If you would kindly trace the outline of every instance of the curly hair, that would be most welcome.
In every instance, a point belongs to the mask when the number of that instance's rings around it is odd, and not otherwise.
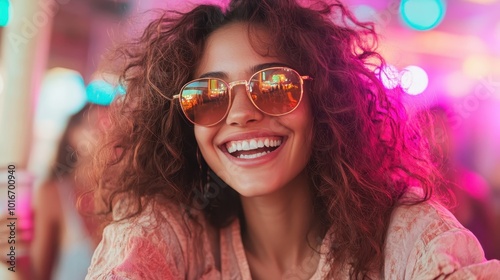
[[[107,206],[106,213],[112,212],[114,202],[123,193],[133,194],[140,206],[134,214],[140,213],[145,199],[159,195],[185,205],[192,205],[207,179],[206,164],[197,158],[197,146],[192,125],[184,118],[177,101],[172,98],[186,82],[194,78],[194,73],[203,51],[206,39],[214,30],[233,22],[248,22],[250,37],[253,27],[264,27],[271,36],[274,53],[298,71],[315,78],[305,90],[310,97],[314,121],[312,154],[307,167],[313,183],[315,213],[321,218],[324,229],[332,229],[329,233],[334,242],[327,256],[332,268],[329,276],[334,276],[334,270],[348,266],[351,279],[369,278],[370,272],[383,270],[384,242],[392,211],[399,203],[414,204],[430,199],[439,175],[428,159],[427,143],[422,139],[416,126],[411,123],[399,99],[401,90],[388,91],[381,82],[378,75],[385,62],[376,50],[377,38],[373,24],[358,22],[339,1],[320,1],[306,8],[294,0],[232,0],[226,8],[213,5],[200,5],[187,12],[164,11],[159,18],[149,24],[140,38],[124,46],[118,54],[126,65],[119,76],[128,93],[114,102],[112,117],[114,126],[108,133],[104,148],[96,157],[95,174],[100,180],[98,190]],[[202,209],[214,227],[222,227],[242,215],[238,195],[232,188],[221,188],[219,195]],[[416,185],[423,189],[424,197],[402,200],[409,187]]]

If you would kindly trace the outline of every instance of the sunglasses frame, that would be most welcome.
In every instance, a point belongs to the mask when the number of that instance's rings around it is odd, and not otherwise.
[[[227,117],[229,111],[232,105],[232,91],[233,87],[240,85],[245,85],[246,94],[249,99],[255,108],[261,112],[267,115],[272,116],[281,116],[286,115],[291,113],[298,108],[303,97],[304,90],[303,88],[304,80],[312,80],[311,76],[305,76],[301,75],[295,70],[291,68],[287,67],[269,67],[258,71],[251,75],[251,77],[247,80],[238,80],[230,82],[229,83],[219,78],[201,78],[192,80],[186,83],[181,89],[178,94],[174,95],[173,98],[178,100],[180,104],[182,104],[182,94],[185,88],[192,83],[197,81],[216,80],[220,81],[227,86],[229,98],[229,103],[225,112],[221,119],[216,122],[212,124],[206,125],[199,124],[191,120],[184,109],[181,105],[181,109],[186,119],[195,125],[198,125],[206,127],[214,126],[218,124]],[[273,114],[265,112],[257,106],[252,98],[250,88],[250,83],[253,78],[260,73],[268,70],[275,70],[290,71],[294,73],[299,77],[300,83],[300,98],[296,105],[293,109],[288,112],[279,114]]]

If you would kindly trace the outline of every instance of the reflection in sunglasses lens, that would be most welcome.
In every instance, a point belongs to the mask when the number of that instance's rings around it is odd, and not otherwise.
[[[227,86],[224,81],[216,79],[200,79],[189,84],[185,87],[182,93],[182,106],[188,118],[195,123],[202,125],[210,125],[215,123],[222,119],[226,112],[229,102],[229,96]]]
[[[286,114],[295,108],[300,100],[301,91],[300,76],[294,72],[286,69],[279,69],[275,70],[270,70],[259,72],[252,78],[250,87],[252,99],[255,105],[267,114],[276,115]]]
[[[300,101],[302,88],[300,75],[291,69],[283,68],[272,68],[263,70],[256,73],[252,76],[249,82],[249,91],[252,103],[263,112],[270,115],[280,115],[288,113],[294,110]],[[229,107],[230,99],[228,85],[224,80],[205,78],[193,81],[189,83],[183,88],[181,96],[181,102],[182,108],[189,120],[200,125],[212,125],[223,119]]]

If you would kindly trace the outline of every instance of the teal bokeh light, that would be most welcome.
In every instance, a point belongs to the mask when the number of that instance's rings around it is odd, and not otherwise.
[[[439,25],[443,19],[446,11],[446,4],[444,0],[402,0],[400,6],[400,14],[405,24],[414,29],[417,30],[423,31],[432,29]]]
[[[89,102],[105,106],[109,105],[115,98],[119,94],[125,94],[125,89],[121,85],[117,86],[114,86],[107,82],[103,80],[94,80],[87,85],[86,92],[87,98],[88,102]]]
[[[0,0],[0,27],[2,27],[6,26],[9,22],[11,15],[11,6],[9,0]]]

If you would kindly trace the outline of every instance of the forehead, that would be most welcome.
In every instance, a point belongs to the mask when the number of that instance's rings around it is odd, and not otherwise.
[[[232,23],[218,29],[211,34],[207,39],[201,59],[195,72],[195,76],[198,77],[208,72],[221,72],[228,73],[229,76],[251,74],[247,72],[255,65],[276,62],[285,62],[280,60],[273,54],[275,53],[271,45],[270,35],[262,28],[254,26],[249,27],[248,23]]]

